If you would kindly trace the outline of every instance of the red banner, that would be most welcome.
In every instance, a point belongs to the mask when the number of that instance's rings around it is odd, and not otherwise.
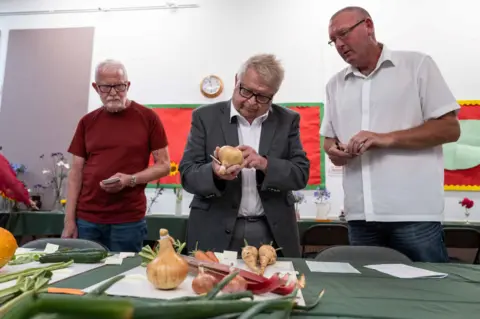
[[[171,175],[163,178],[158,181],[161,187],[170,188],[181,187],[180,182],[180,177],[178,173],[178,166],[181,160],[190,129],[192,111],[198,105],[149,105],[159,116],[165,128],[169,143],[169,150],[171,162]],[[300,137],[304,148],[310,161],[310,177],[307,189],[314,189],[318,187],[324,187],[325,183],[324,178],[324,159],[319,132],[321,121],[321,115],[323,106],[321,103],[315,104],[292,103],[285,106],[297,112],[301,115],[300,128]],[[156,187],[155,182],[148,187]],[[150,164],[153,164],[153,159],[151,158]]]
[[[469,169],[453,170],[444,169],[444,186],[445,190],[456,191],[476,191],[480,190],[480,165]],[[480,101],[459,101],[461,108],[458,116],[459,120],[480,120]]]

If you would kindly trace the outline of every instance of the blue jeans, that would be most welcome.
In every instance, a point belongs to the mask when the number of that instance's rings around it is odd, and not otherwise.
[[[115,224],[100,224],[88,222],[81,219],[77,219],[78,238],[90,240],[98,242],[107,247],[110,251],[117,252],[140,252],[143,246],[143,242],[147,234],[147,227],[145,218],[138,222]]]
[[[383,246],[391,248],[400,252],[407,256],[414,262],[430,262],[439,263],[448,262],[449,258],[444,241],[443,225],[439,222],[380,222],[348,221],[349,235],[349,240],[351,245],[375,246]]]

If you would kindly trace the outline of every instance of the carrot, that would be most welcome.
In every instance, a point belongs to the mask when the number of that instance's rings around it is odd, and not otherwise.
[[[276,263],[277,257],[276,249],[270,244],[271,245],[263,245],[259,248],[258,253],[259,251],[260,270],[260,274],[263,275],[267,265],[271,265]]]
[[[205,253],[207,256],[208,257],[214,262],[217,262],[218,264],[219,261],[217,257],[216,256],[213,251],[206,251]]]
[[[206,253],[201,250],[198,249],[198,241],[196,244],[195,250],[190,253],[192,254],[195,259],[207,262],[214,262]]]
[[[194,258],[198,260],[209,262],[213,262],[206,254],[206,253],[200,250],[198,250],[194,252]]]
[[[253,246],[248,245],[247,241],[245,240],[244,239],[245,245],[242,249],[242,259],[247,266],[249,268],[253,271],[258,274],[259,270],[257,266],[258,252],[257,248]]]

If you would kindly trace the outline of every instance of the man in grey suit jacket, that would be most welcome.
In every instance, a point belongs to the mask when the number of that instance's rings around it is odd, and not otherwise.
[[[280,87],[284,76],[284,71],[278,60],[272,55],[263,54],[254,56],[247,60],[235,77],[235,89],[231,100],[200,107],[193,111],[191,128],[179,169],[182,179],[182,186],[188,192],[194,194],[188,223],[187,246],[190,251],[198,244],[198,249],[219,251],[228,250],[240,252],[245,240],[256,247],[273,242],[276,247],[282,247],[278,254],[288,257],[300,257],[300,246],[292,190],[303,189],[308,183],[310,163],[300,141],[299,125],[300,117],[298,113],[272,103],[272,99]],[[224,145],[237,146],[243,152],[244,162],[241,167],[237,165],[229,167],[225,176],[219,173],[220,166],[210,158],[210,154],[215,154],[219,147]]]

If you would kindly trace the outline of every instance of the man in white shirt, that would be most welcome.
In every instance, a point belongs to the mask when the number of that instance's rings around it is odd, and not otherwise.
[[[252,57],[243,64],[235,78],[235,87],[231,100],[200,107],[193,111],[191,128],[187,143],[179,168],[184,189],[188,192],[194,194],[189,217],[187,235],[187,245],[189,250],[197,248],[219,251],[228,250],[240,252],[245,243],[258,247],[262,244],[273,242],[275,247],[282,247],[280,254],[286,257],[300,257],[300,246],[294,206],[295,200],[292,191],[305,188],[309,178],[310,163],[300,141],[299,125],[300,117],[298,113],[272,103],[273,98],[279,89],[284,77],[284,69],[274,55],[261,54]],[[219,165],[210,157],[217,148],[225,145],[236,146],[243,152],[244,160],[242,167],[237,165],[227,168],[227,174],[221,174]]]
[[[367,11],[358,7],[347,7],[332,15],[329,27],[330,44],[336,47],[339,54],[349,65],[330,79],[326,91],[326,112],[320,132],[325,138],[324,148],[333,164],[344,167],[343,185],[345,196],[344,208],[349,227],[350,244],[355,245],[370,245],[391,247],[403,253],[415,261],[432,262],[447,262],[448,258],[444,242],[442,225],[444,205],[443,182],[444,178],[442,144],[456,141],[461,133],[457,117],[459,106],[432,58],[424,53],[391,50],[376,41],[373,21]]]

